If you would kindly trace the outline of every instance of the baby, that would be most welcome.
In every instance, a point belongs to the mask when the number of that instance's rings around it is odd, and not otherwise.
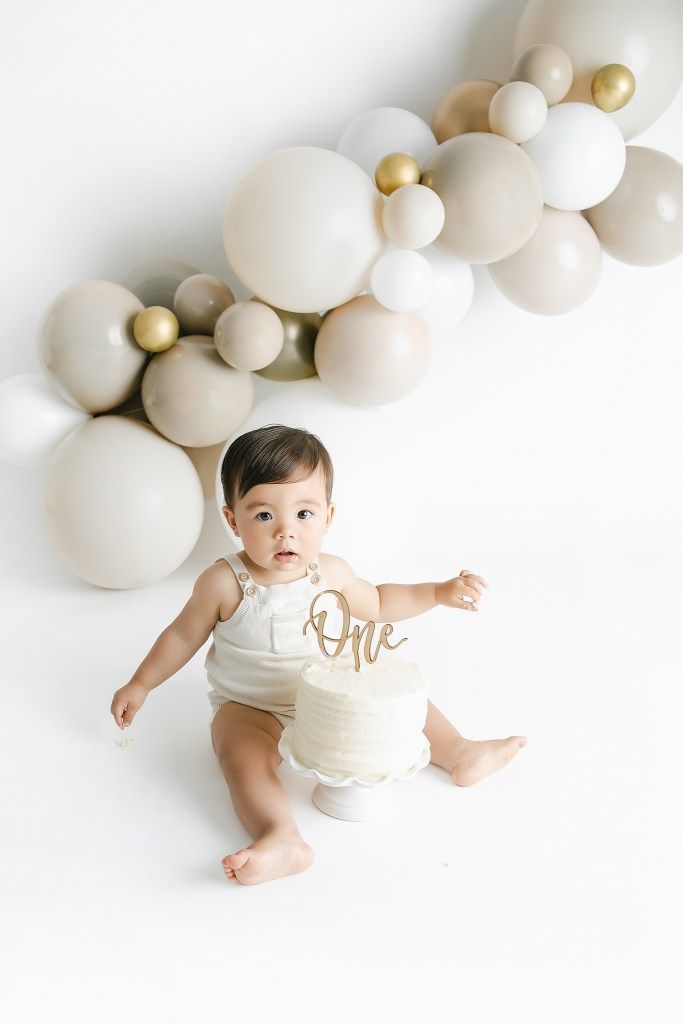
[[[178,671],[213,634],[205,665],[210,685],[212,744],[226,781],[236,813],[254,842],[221,860],[225,877],[249,885],[300,872],[312,864],[315,854],[299,833],[277,770],[282,761],[277,745],[284,725],[293,720],[299,670],[307,656],[321,656],[314,630],[302,631],[315,595],[330,588],[343,594],[352,616],[362,621],[393,622],[410,618],[441,605],[477,612],[486,581],[465,569],[455,578],[442,582],[374,585],[358,577],[344,559],[320,551],[336,509],[332,501],[333,468],[328,451],[314,433],[281,425],[269,425],[241,435],[230,445],[221,468],[225,519],[245,546],[236,554],[222,557],[198,576],[187,604],[158,638],[128,683],[114,694],[110,710],[120,728],[129,726],[151,690]],[[477,742],[464,738],[430,700],[424,732],[431,745],[431,762],[447,770],[457,786],[470,786],[504,766],[527,741],[523,735]]]

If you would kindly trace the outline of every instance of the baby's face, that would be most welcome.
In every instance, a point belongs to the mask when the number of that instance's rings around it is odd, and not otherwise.
[[[241,538],[245,551],[254,563],[266,570],[290,577],[318,558],[324,536],[334,516],[334,503],[327,504],[324,475],[320,466],[306,479],[256,485],[237,501],[234,511],[223,505],[223,511],[232,530]],[[293,555],[279,555],[283,550],[291,551]]]

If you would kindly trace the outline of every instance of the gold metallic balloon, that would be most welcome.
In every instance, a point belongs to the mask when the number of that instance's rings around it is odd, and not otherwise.
[[[388,154],[381,159],[375,171],[375,182],[380,192],[387,196],[403,185],[420,183],[420,169],[413,157],[408,154],[396,152]]]
[[[167,308],[160,306],[151,306],[142,311],[134,320],[133,331],[136,342],[143,349],[149,352],[156,353],[167,350],[177,341],[179,334],[179,323],[175,315]]]
[[[284,341],[282,349],[276,359],[267,366],[254,372],[266,379],[278,381],[298,381],[317,375],[314,360],[314,348],[319,329],[322,323],[322,317],[317,313],[303,313],[284,310],[266,303],[276,312],[284,327]]]
[[[592,79],[591,88],[592,97],[595,105],[605,112],[610,113],[620,110],[630,101],[634,94],[636,85],[634,76],[630,69],[622,64],[614,63],[602,67]]]

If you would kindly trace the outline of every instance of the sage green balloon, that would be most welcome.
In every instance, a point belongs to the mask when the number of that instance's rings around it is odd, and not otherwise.
[[[274,360],[265,367],[256,371],[258,375],[266,379],[277,381],[295,381],[305,379],[316,375],[314,356],[314,348],[322,320],[321,314],[315,313],[304,313],[292,312],[267,304],[278,315],[284,330],[284,341],[280,352]]]

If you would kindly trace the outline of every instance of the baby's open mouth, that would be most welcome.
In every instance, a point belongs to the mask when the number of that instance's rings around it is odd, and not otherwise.
[[[276,554],[285,555],[294,555],[297,553],[289,549],[283,549],[277,552],[276,553]]]

